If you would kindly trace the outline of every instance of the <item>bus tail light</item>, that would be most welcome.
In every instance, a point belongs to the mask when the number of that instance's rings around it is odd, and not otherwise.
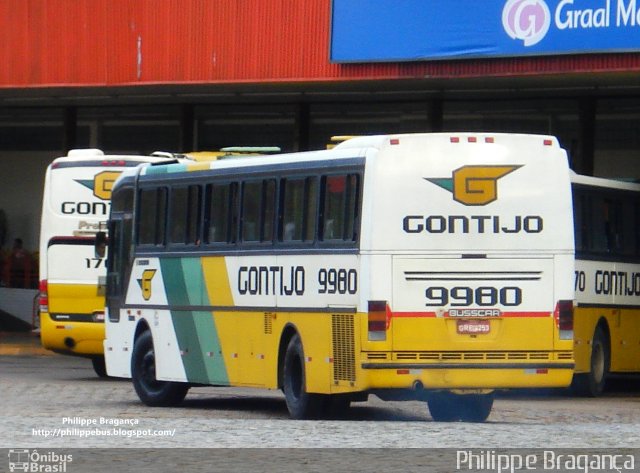
[[[557,303],[554,315],[555,321],[560,333],[560,339],[564,340],[573,338],[573,318],[574,314],[573,307],[573,301],[569,300],[562,300]]]
[[[386,340],[386,331],[388,330],[390,322],[389,311],[388,306],[386,301],[368,301],[368,339],[371,341],[382,341]]]
[[[39,311],[47,313],[49,312],[48,303],[48,284],[47,280],[41,280],[39,284],[39,290],[38,299]]]

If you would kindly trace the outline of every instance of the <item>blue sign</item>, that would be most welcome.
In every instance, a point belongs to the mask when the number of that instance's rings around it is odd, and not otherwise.
[[[331,62],[363,62],[408,61],[461,58],[500,57],[640,51],[640,0],[332,0]]]

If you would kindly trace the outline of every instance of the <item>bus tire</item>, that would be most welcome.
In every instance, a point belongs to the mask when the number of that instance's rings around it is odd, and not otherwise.
[[[486,421],[491,412],[494,400],[494,396],[492,392],[491,394],[474,394],[461,396],[462,400],[461,406],[460,419],[465,422],[481,423]]]
[[[451,422],[455,421],[474,422],[484,422],[488,417],[492,409],[494,398],[493,394],[467,394],[463,395],[447,392],[437,392],[431,394],[428,398],[427,402],[430,413],[434,421],[439,422]]]
[[[340,419],[346,417],[350,410],[352,399],[348,395],[336,394],[325,396],[325,404],[321,413],[322,417],[333,419]]]
[[[434,421],[439,422],[450,422],[459,420],[457,405],[455,397],[455,394],[447,392],[435,392],[428,396],[427,403],[430,414]]]
[[[605,330],[600,324],[596,329],[593,337],[591,347],[590,368],[588,373],[579,374],[574,376],[572,387],[575,393],[582,396],[591,397],[598,397],[603,393],[606,381],[610,368],[610,350],[609,339]]]
[[[283,387],[287,408],[292,419],[310,419],[319,417],[323,410],[324,398],[321,394],[307,393],[306,388],[305,361],[302,343],[298,334],[294,334],[290,341],[285,352],[283,370],[284,374],[283,379]]]
[[[149,406],[156,407],[166,407],[178,405],[184,400],[189,388],[189,384],[183,383],[157,380],[155,373],[155,356],[152,336],[150,331],[146,330],[135,340],[131,362],[131,371],[134,388],[140,399],[144,403]]]
[[[95,372],[100,378],[104,378],[108,377],[105,360],[104,356],[100,356],[91,358],[93,368]]]

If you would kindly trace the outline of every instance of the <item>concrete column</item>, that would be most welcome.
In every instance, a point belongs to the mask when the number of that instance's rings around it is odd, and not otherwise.
[[[65,107],[63,114],[63,139],[62,150],[65,155],[67,154],[69,150],[77,147],[77,107]]]

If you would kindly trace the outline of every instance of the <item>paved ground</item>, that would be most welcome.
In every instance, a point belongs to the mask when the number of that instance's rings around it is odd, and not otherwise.
[[[288,418],[282,394],[273,391],[227,388],[193,388],[182,407],[165,409],[149,408],[139,402],[129,381],[98,379],[88,360],[56,355],[43,355],[35,336],[0,336],[0,472],[4,470],[9,449],[22,448],[39,451],[76,452],[75,462],[66,471],[111,471],[136,466],[130,471],[145,471],[153,465],[153,471],[275,471],[283,472],[332,471],[454,471],[458,451],[487,452],[526,448],[543,449],[580,448],[582,452],[606,448],[640,448],[640,382],[618,381],[603,399],[573,398],[560,391],[548,391],[545,395],[522,392],[499,396],[488,422],[483,424],[439,423],[432,421],[423,402],[384,402],[372,396],[367,403],[358,403],[344,418],[319,421],[293,421]],[[180,448],[192,448],[208,450],[175,450]],[[466,471],[498,471],[483,469]]]
[[[53,352],[44,349],[41,345],[38,332],[0,332],[0,356],[5,355],[53,355]]]

